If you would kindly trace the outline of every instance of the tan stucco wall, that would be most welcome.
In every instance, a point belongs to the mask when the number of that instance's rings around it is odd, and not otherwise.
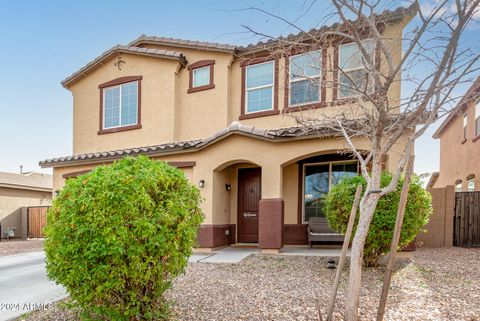
[[[121,54],[124,63],[121,70],[114,66],[115,58],[105,62],[102,66],[89,73],[87,77],[71,86],[71,90],[73,94],[73,153],[78,154],[89,152],[105,151],[137,146],[146,146],[174,140],[175,107],[175,84],[176,78],[175,74],[180,65],[178,61],[170,60],[162,60],[150,57]],[[141,129],[108,134],[98,135],[100,119],[100,91],[97,85],[124,76],[143,76],[141,83]]]
[[[283,168],[283,183],[282,194],[284,202],[284,224],[297,224],[298,216],[298,207],[299,185],[299,166],[296,162],[292,164],[288,165]]]
[[[422,227],[422,231],[417,236],[415,241],[417,245],[431,248],[444,247],[452,247],[453,245],[455,202],[455,190],[453,185],[452,185],[441,188],[428,189],[432,196],[432,203],[433,213],[429,218],[429,222],[424,226]]]
[[[440,173],[434,185],[435,188],[440,188],[449,185],[455,185],[455,180],[462,179],[462,191],[467,191],[467,181],[466,177],[471,174],[475,174],[475,190],[480,191],[480,140],[474,141],[471,139],[475,137],[475,103],[472,102],[467,109],[467,141],[462,144],[463,136],[463,113],[457,114],[443,131],[440,137]]]
[[[74,114],[73,129],[73,153],[77,154],[152,145],[169,142],[205,138],[226,127],[233,121],[238,121],[241,113],[242,79],[241,63],[245,58],[234,57],[231,53],[219,52],[146,44],[145,47],[177,51],[184,54],[189,64],[202,60],[215,60],[214,71],[214,89],[188,93],[189,79],[189,71],[177,61],[129,54],[120,54],[124,63],[120,71],[114,64],[116,57],[106,61],[69,87],[73,95]],[[141,129],[102,135],[98,135],[100,116],[100,95],[98,85],[120,77],[143,75],[141,93]],[[269,129],[297,126],[294,116],[299,116],[300,113],[283,114],[288,102],[285,98],[285,57],[279,58],[278,88],[278,107],[280,114],[271,116],[242,120],[243,124]],[[332,106],[301,112],[306,116],[319,118],[339,113],[356,113],[359,107],[354,104],[346,104],[339,106]],[[330,45],[327,49],[327,72],[326,102],[333,102],[333,89],[331,83],[333,76],[332,67],[334,48]],[[400,23],[384,31],[387,38],[400,39],[403,25]],[[395,82],[389,94],[389,100],[394,105],[400,97],[400,82]],[[397,62],[401,56],[401,41],[392,41],[394,49],[393,61]]]
[[[21,218],[22,207],[35,206],[47,206],[51,205],[52,193],[48,192],[27,190],[10,188],[0,187],[0,219],[2,226],[2,231],[4,231],[8,228],[16,228],[16,236],[20,236],[22,229],[22,216]],[[5,235],[1,235],[2,239]]]
[[[196,161],[196,166],[191,169],[186,169],[187,176],[196,186],[200,180],[205,180],[205,187],[200,190],[204,201],[202,207],[205,214],[205,224],[223,224],[236,222],[236,209],[237,181],[236,174],[239,167],[258,166],[262,167],[262,198],[283,198],[285,202],[285,224],[295,224],[297,220],[298,180],[298,168],[297,161],[309,157],[329,153],[335,153],[340,149],[346,148],[344,141],[339,138],[298,140],[276,143],[238,135],[234,135],[196,152],[154,158],[165,161]],[[93,168],[95,164],[88,165],[61,167],[54,168],[53,175],[53,189],[58,191],[64,184],[63,174]],[[398,162],[399,152],[403,147],[403,142],[399,142],[393,149],[388,159],[387,169],[392,171]],[[359,139],[355,142],[360,149],[366,149],[368,145],[367,141]],[[224,185],[229,181],[233,189],[228,193]]]

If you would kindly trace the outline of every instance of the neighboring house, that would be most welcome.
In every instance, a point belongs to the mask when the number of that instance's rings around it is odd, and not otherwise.
[[[20,174],[0,172],[0,221],[2,228],[2,238],[6,237],[4,232],[10,229],[15,229],[15,237],[26,237],[27,229],[27,220],[24,208],[32,206],[50,206],[52,197],[52,176],[47,174],[37,173],[32,172]]]
[[[436,188],[443,187],[454,184],[456,191],[480,191],[480,77],[471,87],[455,108],[437,130],[432,137],[440,140],[440,171],[437,173],[433,173],[428,186]]]
[[[347,58],[353,73],[363,72],[356,45],[342,39],[334,39],[309,52],[296,52],[291,55],[271,55],[263,43],[241,47],[223,44],[142,36],[125,46],[113,47],[64,80],[61,84],[73,93],[73,155],[40,161],[42,167],[53,167],[53,189],[58,191],[67,179],[126,156],[144,154],[182,169],[187,177],[201,189],[205,219],[199,233],[200,247],[215,247],[232,243],[257,243],[262,249],[279,249],[285,244],[307,244],[307,222],[311,216],[322,216],[321,201],[331,187],[344,177],[358,174],[357,161],[351,156],[337,153],[348,147],[338,132],[324,130],[322,135],[299,127],[291,115],[299,115],[302,111],[320,108],[327,113],[340,113],[354,107],[348,89],[331,85],[333,77],[339,77],[337,63],[345,67]],[[403,29],[415,13],[413,9],[401,9],[385,12],[385,36],[401,40]],[[387,170],[394,170],[404,143],[401,139],[384,163]],[[313,78],[322,80],[316,87],[306,78],[288,76],[293,65]],[[328,60],[336,64],[322,75],[316,68],[307,68],[312,65],[327,65]],[[400,101],[400,85],[398,81],[389,96],[392,101]],[[394,41],[397,50],[394,59],[398,61],[401,56],[401,41]],[[293,40],[308,41],[304,35],[291,35]],[[356,138],[359,147],[369,142],[362,138]],[[322,27],[317,33],[325,32],[330,27]]]

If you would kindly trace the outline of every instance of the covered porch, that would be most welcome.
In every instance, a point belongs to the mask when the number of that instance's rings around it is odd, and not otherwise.
[[[332,187],[346,177],[358,175],[358,162],[350,155],[342,155],[334,151],[326,151],[297,157],[276,166],[272,163],[263,164],[246,160],[236,160],[225,163],[214,169],[212,180],[212,224],[202,224],[199,235],[199,247],[212,249],[232,244],[260,249],[264,252],[276,253],[281,249],[287,250],[292,245],[303,246],[307,250],[308,240],[307,228],[310,217],[325,217],[322,207],[324,198]],[[317,247],[339,247],[342,243],[325,241],[313,244]]]

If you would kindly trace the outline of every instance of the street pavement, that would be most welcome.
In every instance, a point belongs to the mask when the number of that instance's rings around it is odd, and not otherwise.
[[[51,307],[51,303],[67,296],[64,288],[47,279],[45,264],[45,256],[43,251],[37,251],[18,254],[7,256],[0,256],[0,321],[12,320],[23,314],[36,309],[47,309]]]

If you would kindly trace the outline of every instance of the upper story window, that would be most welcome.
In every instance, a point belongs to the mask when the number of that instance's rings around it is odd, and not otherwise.
[[[480,136],[480,102],[477,102],[476,106],[475,107],[475,136]]]
[[[140,86],[141,76],[130,76],[116,79],[100,85],[99,86],[101,93],[101,117],[99,134],[141,128],[140,121]]]
[[[360,92],[367,90],[367,92],[373,92],[373,82],[367,70],[363,56],[356,43],[349,43],[347,44],[343,44],[339,46],[339,74],[338,78],[339,86],[339,98],[345,98],[355,96]],[[372,58],[375,53],[374,48],[374,43],[371,41],[363,41],[363,45]]]
[[[189,74],[189,86],[188,93],[190,93],[210,89],[215,88],[214,81],[214,68],[215,60],[202,60],[188,66]]]
[[[314,51],[291,57],[289,61],[289,78],[290,88],[289,106],[292,106],[308,104],[320,102],[321,65],[321,51]]]
[[[468,120],[467,113],[464,113],[463,118],[463,139],[466,140],[467,138],[467,130]]]
[[[462,190],[462,182],[461,180],[457,180],[455,183],[455,191],[457,192],[461,192]]]
[[[245,114],[273,110],[274,108],[274,84],[275,70],[274,72],[275,65],[274,61],[267,61],[269,62],[260,63],[246,67],[245,94]]]
[[[207,67],[203,67],[199,68],[193,70],[193,88],[204,86],[210,84],[210,72],[211,68],[212,67],[208,66]]]
[[[467,180],[467,191],[475,191],[475,186],[474,177],[472,177]],[[472,176],[474,175],[469,175]]]

